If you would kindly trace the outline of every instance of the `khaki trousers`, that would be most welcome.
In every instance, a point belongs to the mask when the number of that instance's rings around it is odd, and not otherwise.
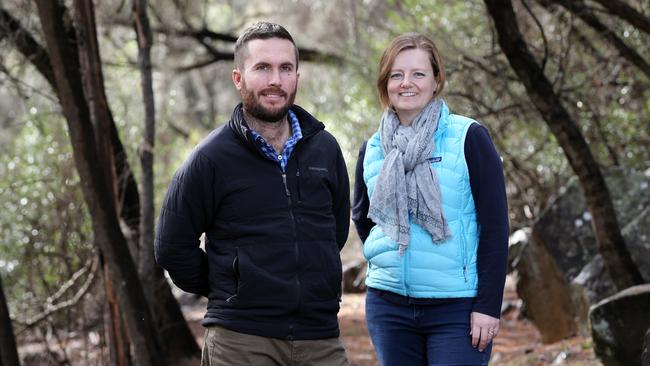
[[[344,347],[338,338],[318,340],[306,340],[290,341],[245,334],[233,331],[217,326],[211,326],[206,329],[204,348],[203,346],[201,366],[223,366],[244,365],[267,366],[348,366]]]

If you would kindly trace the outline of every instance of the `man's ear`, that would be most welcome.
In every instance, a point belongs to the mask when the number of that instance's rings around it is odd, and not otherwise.
[[[236,69],[233,69],[231,77],[232,77],[232,80],[237,90],[241,90],[242,76],[241,72],[238,68],[234,68]]]

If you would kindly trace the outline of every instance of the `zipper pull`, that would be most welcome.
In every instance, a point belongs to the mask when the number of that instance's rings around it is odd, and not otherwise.
[[[286,174],[284,173],[283,172],[282,177],[286,196],[289,197],[291,196],[290,191],[289,191],[286,178]]]
[[[465,265],[463,268],[463,272],[465,283],[469,282],[468,281],[467,276],[467,269]]]

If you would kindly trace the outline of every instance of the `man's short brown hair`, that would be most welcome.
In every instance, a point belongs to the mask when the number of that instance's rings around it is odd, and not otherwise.
[[[295,50],[296,64],[296,70],[298,66],[299,51],[291,35],[285,28],[278,24],[267,22],[257,22],[246,29],[241,35],[236,42],[234,52],[234,66],[239,69],[243,69],[245,60],[248,55],[247,42],[258,39],[264,39],[277,38],[289,40],[293,45]]]

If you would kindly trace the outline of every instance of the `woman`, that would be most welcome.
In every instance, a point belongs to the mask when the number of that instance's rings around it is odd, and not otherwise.
[[[372,341],[382,365],[486,365],[489,361],[492,341],[499,331],[499,317],[506,271],[508,230],[507,205],[501,163],[486,128],[469,118],[451,114],[440,96],[445,82],[444,66],[437,48],[429,38],[421,34],[411,33],[396,37],[384,52],[380,62],[377,86],[384,112],[378,130],[360,150],[356,171],[353,219],[364,244],[364,254],[368,262],[366,310],[367,322]]]

